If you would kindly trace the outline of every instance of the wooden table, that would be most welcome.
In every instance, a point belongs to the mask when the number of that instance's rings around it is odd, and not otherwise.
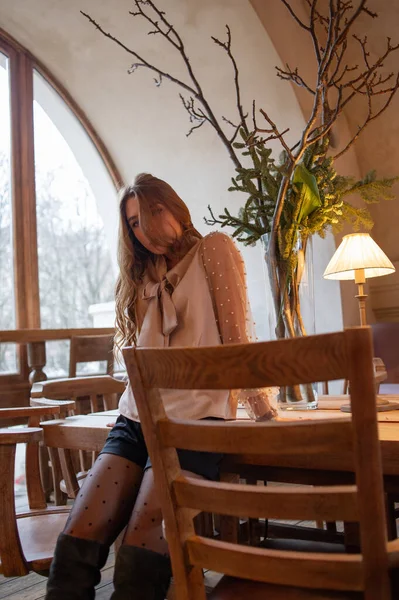
[[[290,455],[277,457],[265,455],[259,456],[240,456],[240,464],[251,464],[259,467],[266,466],[271,467],[303,469],[308,470],[330,471],[352,473],[353,469],[350,459],[337,445],[336,452],[331,456],[322,456]],[[394,488],[399,490],[399,410],[390,411],[377,413],[384,476],[388,476],[386,481],[391,481],[389,476],[393,476],[396,481]],[[345,413],[339,410],[340,406],[349,403],[349,397],[344,395],[336,396],[319,396],[319,408],[315,410],[301,411],[279,411],[279,419],[296,420],[315,420],[332,418],[345,420],[351,418],[350,413]],[[395,395],[380,396],[393,402],[399,402],[399,396]]]
[[[265,455],[257,456],[242,455],[236,456],[227,456],[222,466],[226,473],[237,473],[249,482],[260,480],[271,482],[285,482],[309,485],[329,485],[350,483],[354,481],[353,465],[349,457],[338,447],[332,456],[294,456],[290,455],[277,457]],[[107,425],[115,421],[119,413],[116,410],[71,417],[64,420],[42,422],[45,444],[59,448],[98,451],[102,449],[110,429]],[[378,412],[379,434],[381,445],[385,490],[387,494],[389,511],[388,526],[389,539],[396,537],[396,516],[393,510],[394,502],[399,495],[399,409],[387,412]],[[348,403],[348,396],[320,396],[318,410],[279,412],[279,418],[290,420],[316,420],[328,418],[347,420],[351,418],[349,413],[345,413],[339,410],[340,405]],[[299,539],[315,539],[315,529],[275,524],[275,534],[284,537],[299,537]],[[319,534],[324,541],[335,541],[336,534],[321,530]],[[249,419],[244,410],[239,408],[237,417],[241,420]],[[389,396],[389,401],[399,401],[399,396]],[[348,536],[351,530],[345,530]],[[324,536],[331,536],[326,540]]]
[[[115,421],[119,411],[107,411],[99,413],[70,417],[64,420],[50,421],[42,423],[44,431],[44,441],[46,445],[70,449],[76,449],[100,452],[111,429],[106,425]],[[352,472],[352,467],[346,455],[337,447],[336,452],[330,456],[295,456],[289,455],[276,457],[265,455],[254,457],[240,456],[240,463],[244,464],[249,463],[261,466],[263,465],[299,468],[304,469]],[[379,431],[380,436],[384,475],[399,477],[399,410],[378,413]],[[339,411],[340,406],[348,402],[348,398],[344,396],[321,396],[319,400],[319,406],[318,410],[280,412],[279,418],[290,420],[316,420],[327,418],[350,419],[350,414]],[[239,409],[238,419],[243,419],[247,418],[244,410]],[[399,400],[399,396],[389,396],[390,400],[395,401]]]

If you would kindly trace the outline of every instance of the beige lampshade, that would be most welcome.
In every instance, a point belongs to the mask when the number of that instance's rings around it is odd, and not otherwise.
[[[344,236],[342,241],[329,263],[323,275],[325,279],[350,280],[355,279],[355,270],[364,269],[364,274],[366,279],[390,274],[394,272],[395,268],[391,262],[385,254],[370,236],[368,233],[355,233]]]

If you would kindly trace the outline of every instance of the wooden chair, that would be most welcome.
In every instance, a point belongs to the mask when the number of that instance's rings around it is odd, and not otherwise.
[[[89,397],[92,406],[98,410],[101,404],[105,410],[112,410],[117,407],[118,400],[126,387],[126,383],[104,374],[103,376],[91,376],[79,378],[71,378],[46,381],[36,384],[36,389],[40,399],[32,398],[30,402],[48,402],[61,403],[69,400],[78,401],[80,397]],[[49,446],[49,452],[59,456],[60,470],[53,474],[54,480],[54,489],[58,489],[67,494],[69,498],[75,498],[87,474],[87,463],[85,454],[80,451],[80,465],[74,458],[74,453],[65,449]],[[90,453],[91,462],[96,458]]]
[[[113,345],[113,335],[94,335],[92,336],[76,336],[71,338],[70,345],[69,377],[76,377],[77,363],[83,363],[104,361],[107,363],[106,374],[112,375],[114,368]]]
[[[370,328],[359,328],[337,333],[264,343],[220,346],[215,348],[125,349],[124,356],[130,380],[134,389],[142,426],[152,461],[155,479],[160,495],[173,568],[177,600],[205,600],[202,569],[210,569],[232,577],[215,590],[215,597],[285,599],[326,598],[377,600],[392,600],[389,570],[399,567],[399,541],[387,542],[383,484],[377,425]],[[198,421],[186,421],[166,418],[159,389],[232,389],[290,385],[346,378],[350,381],[352,416],[346,420],[337,420],[253,423]],[[206,481],[182,476],[175,448],[226,453],[236,455],[245,454],[247,459],[262,455],[262,465],[270,457],[273,464],[295,453],[306,456],[310,468],[312,456],[335,453],[337,446],[353,460],[356,485],[301,488],[242,485]],[[361,554],[327,554],[245,546],[204,538],[194,534],[193,515],[198,511],[261,518],[360,522]]]
[[[75,336],[71,338],[70,343],[69,374],[69,378],[76,378],[77,374],[77,365],[80,363],[101,362],[106,362],[106,376],[112,376],[114,368],[113,343],[113,335],[94,335],[92,336]],[[101,408],[98,403],[98,396],[93,394],[88,397],[83,395],[76,397],[77,414],[86,414],[92,412],[98,412]],[[104,410],[110,410],[117,407],[117,397],[110,395],[104,398]]]
[[[80,399],[84,397],[89,397],[91,410],[88,412],[97,412],[101,410],[113,410],[117,408],[119,398],[126,386],[126,382],[112,377],[108,375],[101,375],[97,376],[77,377],[43,381],[35,383],[31,392],[31,399],[74,400],[77,406]]]
[[[107,364],[106,371],[109,375],[113,374],[114,359],[113,356],[113,335],[94,335],[90,336],[75,336],[71,338],[70,345],[69,372],[69,377],[76,377],[77,363],[83,363],[101,361],[106,361]],[[102,410],[99,406],[97,395],[89,396],[79,396],[76,400],[76,412],[79,414],[85,414]],[[51,470],[46,466],[47,462],[46,457],[41,454],[41,466],[43,478],[50,482],[54,477],[54,470],[51,476]],[[36,400],[42,397],[42,382],[37,382],[33,384],[31,391],[31,398]],[[105,405],[105,410],[109,410],[117,407],[117,397],[114,395],[110,395],[106,398]],[[81,456],[85,470],[89,465],[88,461]],[[49,483],[47,491],[48,498],[52,489]],[[54,489],[55,496],[59,494],[59,490],[58,487]]]
[[[8,419],[23,418],[28,420],[28,427],[18,428],[0,429],[0,573],[7,577],[25,575],[32,570],[44,574],[50,566],[57,537],[64,527],[69,511],[69,507],[61,506],[47,506],[40,475],[39,458],[39,445],[43,437],[43,430],[38,426],[42,418],[59,416],[60,409],[56,406],[44,406],[7,409],[0,409],[0,419]],[[16,513],[14,490],[16,444],[26,442],[26,478],[29,509],[22,513]]]
[[[97,396],[102,400],[104,410],[113,410],[117,407],[112,396],[115,395],[120,396],[126,388],[126,382],[112,377],[108,375],[78,377],[43,381],[35,384],[37,396],[32,394],[32,397],[38,397],[45,399],[56,400],[75,400],[83,396],[89,396],[93,405],[98,409],[99,408]],[[92,412],[99,412],[97,410]]]

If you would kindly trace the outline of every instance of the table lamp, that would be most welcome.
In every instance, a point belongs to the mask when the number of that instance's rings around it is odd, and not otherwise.
[[[395,268],[391,262],[385,254],[368,233],[355,233],[344,236],[341,243],[334,254],[327,267],[323,275],[325,279],[346,280],[354,280],[358,287],[358,293],[356,297],[359,303],[360,321],[361,326],[366,326],[366,295],[363,287],[366,279],[390,274],[394,272]],[[378,396],[376,400],[377,407],[377,411],[394,410],[399,407],[398,403],[392,403]],[[340,407],[345,412],[351,412],[350,404]]]
[[[366,279],[377,277],[390,274],[394,272],[395,268],[392,263],[385,254],[368,233],[355,233],[344,236],[341,243],[331,259],[323,275],[325,279],[346,280],[354,280],[358,287],[358,293],[356,297],[359,303],[360,321],[361,326],[366,326],[366,300],[367,296],[364,292],[363,286]]]

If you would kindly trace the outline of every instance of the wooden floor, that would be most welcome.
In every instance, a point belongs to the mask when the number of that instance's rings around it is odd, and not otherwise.
[[[45,596],[47,578],[41,576],[35,573],[32,573],[24,577],[6,578],[0,575],[0,599],[15,600],[42,600]],[[102,570],[102,576],[100,584],[96,587],[96,600],[109,600],[113,591],[113,581],[114,563],[115,557],[113,548],[110,553],[106,564]],[[205,580],[207,591],[210,591],[216,584],[220,577],[217,573],[208,573],[205,576]]]
[[[0,577],[0,599],[15,600],[38,600],[44,599],[47,579],[35,573],[31,573],[24,577],[8,578]],[[109,600],[113,590],[113,586],[112,582],[114,569],[114,552],[112,549],[105,566],[102,570],[102,578],[100,583],[97,587],[96,600]]]
[[[45,596],[47,578],[46,578],[35,573],[31,573],[24,577],[5,578],[0,574],[0,600],[4,599],[11,600],[43,600]],[[109,600],[113,591],[113,579],[115,556],[113,547],[112,547],[106,564],[102,570],[102,576],[100,584],[96,587],[96,600]],[[218,573],[208,572],[205,575],[205,583],[207,591],[212,590],[221,577]],[[285,521],[281,523],[313,528],[316,526],[316,522],[302,521]],[[17,509],[23,512],[23,509],[27,509],[26,498],[20,498],[17,502]],[[282,484],[273,483],[268,485],[278,486]],[[343,529],[339,526],[339,530]],[[295,487],[295,484],[290,484]],[[171,594],[172,599],[174,594]]]

